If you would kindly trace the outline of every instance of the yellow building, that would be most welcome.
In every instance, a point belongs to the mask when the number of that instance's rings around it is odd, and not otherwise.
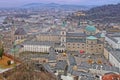
[[[96,28],[93,26],[87,26],[84,31],[84,33],[67,33],[66,38],[66,46],[67,50],[72,51],[82,51],[86,53],[93,54],[97,54],[105,52],[104,51],[104,43],[105,39],[103,35],[100,33],[96,33]]]

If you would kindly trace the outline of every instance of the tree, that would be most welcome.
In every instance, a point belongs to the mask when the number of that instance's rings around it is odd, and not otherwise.
[[[11,61],[9,59],[7,62],[8,65],[11,65]]]
[[[4,53],[4,48],[2,48],[4,47],[0,48],[0,57],[2,60],[2,57]]]

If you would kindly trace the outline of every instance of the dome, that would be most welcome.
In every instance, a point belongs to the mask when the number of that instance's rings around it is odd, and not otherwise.
[[[96,30],[97,29],[93,26],[88,26],[84,29],[87,31],[91,32],[95,32]]]
[[[86,38],[89,39],[93,40],[97,39],[97,38],[93,36],[90,36]]]

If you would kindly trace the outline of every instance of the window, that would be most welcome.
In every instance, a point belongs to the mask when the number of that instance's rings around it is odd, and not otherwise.
[[[67,44],[70,45],[70,43]]]
[[[84,45],[83,43],[82,45]]]
[[[93,44],[93,42],[90,43]]]
[[[101,47],[101,45],[98,46]]]
[[[64,35],[64,32],[61,33]]]
[[[93,47],[92,45],[91,47]]]
[[[99,49],[101,49],[100,47]]]

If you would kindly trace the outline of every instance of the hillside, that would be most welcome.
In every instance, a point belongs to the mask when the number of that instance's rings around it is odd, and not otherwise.
[[[106,23],[112,22],[116,22],[114,23],[120,22],[120,4],[115,4],[117,5],[106,5],[98,7],[95,7],[91,9],[86,12],[87,15],[86,18],[94,21],[97,21],[105,23],[108,22]]]
[[[84,5],[72,5],[66,4],[62,5],[62,4],[51,3],[47,4],[41,3],[29,3],[31,4],[26,4],[21,7],[24,8],[56,8],[69,9],[74,9],[83,10],[87,10],[93,7],[95,6],[93,5],[86,5],[88,6]]]

